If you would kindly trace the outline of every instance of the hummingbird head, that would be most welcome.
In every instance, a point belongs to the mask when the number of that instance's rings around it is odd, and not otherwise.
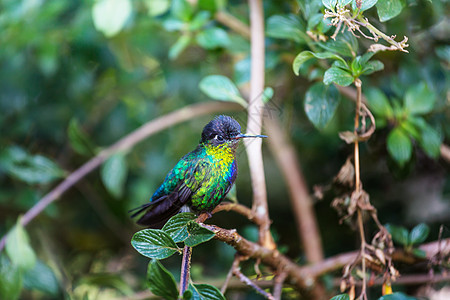
[[[202,133],[201,143],[208,144],[215,146],[226,145],[235,148],[241,138],[245,138],[268,137],[264,135],[246,135],[241,133],[241,129],[240,125],[236,120],[231,117],[222,115],[216,117],[205,126]]]

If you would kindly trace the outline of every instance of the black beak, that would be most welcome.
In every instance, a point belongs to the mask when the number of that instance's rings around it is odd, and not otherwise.
[[[234,139],[249,138],[267,138],[267,136],[265,135],[249,135],[243,134],[239,134],[235,136]]]

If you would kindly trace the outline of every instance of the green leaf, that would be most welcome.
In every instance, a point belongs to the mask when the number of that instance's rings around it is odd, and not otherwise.
[[[366,95],[368,102],[370,110],[374,112],[375,115],[385,118],[391,119],[393,116],[393,109],[390,104],[384,93],[379,89],[374,88],[370,88],[366,93]]]
[[[361,1],[361,5],[360,10],[362,12],[367,10],[374,6],[377,2],[379,0],[363,0],[365,1]],[[352,1],[352,8],[355,12],[357,10],[356,1]]]
[[[193,284],[195,285],[190,284],[189,289],[192,293],[192,298],[189,299],[194,300],[224,300],[226,299],[219,289],[211,285],[205,284]]]
[[[180,36],[178,40],[170,47],[168,55],[169,59],[173,60],[177,58],[180,54],[182,52],[188,47],[192,39],[190,35],[185,34],[185,35]]]
[[[417,300],[416,298],[408,296],[401,292],[398,292],[391,294],[380,297],[378,300]]]
[[[147,277],[149,288],[152,293],[163,298],[168,300],[172,299],[176,300],[178,297],[178,292],[177,285],[173,276],[161,263],[157,260],[152,259],[148,264]]]
[[[332,67],[327,70],[326,71],[324,75],[323,82],[327,85],[332,84],[330,83],[335,83],[341,86],[347,86],[353,83],[354,79],[352,75],[347,71],[337,67]]]
[[[359,45],[357,39],[352,34],[347,31],[337,36],[336,40],[330,39],[326,42],[322,42],[317,45],[329,52],[336,53],[343,56],[348,57],[355,57],[358,51]]]
[[[427,252],[421,249],[414,248],[413,250],[412,248],[412,254],[417,257],[421,258],[425,258],[424,259],[427,257],[426,253]]]
[[[186,212],[184,213],[180,213],[176,215],[169,219],[165,225],[163,226],[162,230],[169,234],[170,236],[176,243],[184,241],[189,235],[187,228],[188,223],[196,219],[196,215],[192,213]]]
[[[353,1],[351,0],[338,0],[338,5],[341,7],[343,7],[351,3]]]
[[[336,6],[338,2],[338,0],[322,0],[322,3],[326,8],[331,10],[334,11],[334,9]]]
[[[95,28],[106,36],[111,37],[119,33],[124,27],[127,21],[130,17],[132,12],[132,6],[130,0],[99,0],[94,2],[92,9],[92,16]]]
[[[147,257],[155,259],[163,259],[169,257],[180,250],[169,234],[161,230],[155,229],[144,229],[134,234],[131,243],[134,248],[141,254]]]
[[[128,166],[126,161],[125,154],[119,153],[112,156],[107,160],[103,164],[101,170],[101,178],[103,183],[107,189],[114,197],[118,198],[122,196],[127,175],[128,171]]]
[[[213,49],[221,47],[227,47],[230,43],[227,32],[224,29],[216,27],[211,27],[197,34],[196,39],[198,44],[202,47],[206,49]]]
[[[30,184],[44,184],[49,183],[65,175],[64,171],[55,163],[46,157],[39,155],[31,155],[21,148],[17,146],[12,146],[5,149],[0,155],[0,167],[12,176]]]
[[[335,86],[326,86],[322,83],[319,82],[310,87],[305,96],[305,100],[304,107],[306,113],[309,119],[314,125],[317,129],[323,129],[327,125],[334,115],[338,105],[340,101],[340,96]]]
[[[389,134],[387,140],[387,149],[392,158],[402,167],[406,162],[410,160],[412,153],[412,145],[411,141],[409,137],[400,127],[395,127]]]
[[[429,226],[423,223],[420,223],[412,229],[409,235],[409,239],[411,244],[419,244],[424,242],[428,236],[430,231],[430,230]]]
[[[295,42],[300,43],[304,42],[304,32],[304,26],[300,20],[298,16],[291,14],[287,15],[275,15],[268,18],[266,28],[266,35],[270,37],[291,40]]]
[[[247,103],[241,96],[238,89],[235,85],[230,79],[225,76],[219,75],[211,75],[202,79],[199,85],[200,90],[204,93],[211,98],[216,100],[236,102],[240,104],[245,107],[247,107]]]
[[[300,1],[297,1],[297,3],[300,7],[300,9],[304,17],[304,19],[309,20],[312,16],[312,15],[317,13],[321,8],[322,7],[322,3],[320,1],[314,0],[304,0]],[[323,14],[322,17],[323,19]]]
[[[307,61],[312,58],[323,59],[333,59],[341,61],[342,64],[347,66],[347,64],[343,58],[338,55],[334,54],[330,52],[315,53],[310,51],[301,51],[295,58],[293,62],[293,69],[294,73],[298,76],[300,67]]]
[[[389,20],[395,17],[400,14],[402,10],[405,5],[405,0],[378,0],[377,4],[376,5],[379,18],[381,22],[384,22]]]
[[[183,21],[189,21],[191,18],[193,13],[193,9],[189,2],[185,0],[172,0],[171,12],[173,16]]]
[[[73,149],[78,153],[82,155],[90,156],[94,153],[93,148],[94,150],[93,144],[88,137],[85,132],[83,132],[80,126],[78,121],[74,118],[70,121],[67,132],[70,144]]]
[[[170,1],[168,0],[145,0],[145,4],[147,8],[148,12],[149,15],[153,17],[161,15],[165,13],[169,10],[170,6]]]
[[[350,300],[349,295],[347,294],[339,294],[341,295],[337,295],[331,298],[330,300]]]
[[[439,134],[436,130],[426,123],[424,121],[424,123],[420,128],[420,134],[419,143],[421,147],[425,152],[427,155],[435,159],[439,157],[440,153],[440,149],[442,142],[441,143],[441,138]]]
[[[361,73],[361,75],[369,75],[377,71],[383,70],[384,69],[384,65],[381,61],[377,60],[372,60],[374,61],[370,61],[366,64]]]
[[[28,236],[23,226],[20,222],[20,219],[18,219],[15,226],[11,229],[7,236],[6,247],[6,252],[11,260],[12,264],[19,267],[21,270],[25,270],[33,268],[36,262],[36,256],[30,244]]]
[[[389,224],[385,226],[391,235],[393,240],[401,245],[406,246],[410,245],[409,234],[407,229],[403,227]]]
[[[20,269],[16,266],[4,255],[0,254],[0,299],[4,299],[13,300],[19,299],[21,293],[22,287],[22,277]]]
[[[189,29],[193,31],[198,30],[202,27],[209,21],[211,16],[210,12],[206,11],[201,11],[197,13],[193,19],[189,24]]]
[[[422,114],[429,113],[433,109],[436,99],[435,95],[427,86],[423,81],[417,85],[413,85],[412,87],[408,89],[405,96],[405,100],[404,104],[406,109],[412,114]]]
[[[189,235],[185,240],[184,242],[186,246],[192,247],[210,240],[211,239],[215,236],[215,233],[203,227],[194,221],[190,221],[187,225],[187,230]]]
[[[59,283],[52,269],[43,262],[41,260],[37,260],[33,268],[29,269],[25,271],[23,279],[24,287],[29,290],[37,290],[56,297],[59,293]]]
[[[263,96],[262,99],[263,103],[268,103],[272,98],[274,94],[274,92],[273,88],[269,87],[266,87],[263,92]]]

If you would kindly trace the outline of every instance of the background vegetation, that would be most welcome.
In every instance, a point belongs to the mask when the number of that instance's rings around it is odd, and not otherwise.
[[[248,118],[243,107],[250,97],[250,57],[249,4],[241,1],[128,0],[75,1],[1,0],[0,5],[0,127],[0,233],[10,236],[0,257],[0,299],[104,299],[149,297],[146,275],[148,259],[139,255],[130,244],[131,237],[139,229],[129,217],[128,210],[146,202],[178,159],[197,145],[202,128],[216,113],[232,114],[245,129]],[[445,145],[450,140],[449,79],[450,59],[448,1],[361,1],[365,7],[358,9],[356,1],[298,1],[263,1],[265,32],[265,107],[261,107],[270,138],[262,144],[272,234],[280,252],[299,265],[360,248],[359,234],[351,217],[341,224],[338,211],[348,214],[349,183],[336,176],[353,152],[353,146],[340,139],[339,133],[353,131],[356,93],[353,83],[360,78],[365,101],[375,117],[377,129],[367,142],[360,142],[361,179],[382,224],[388,224],[396,246],[410,250],[425,242],[435,241],[449,236],[450,206],[449,148]],[[297,185],[313,203],[323,253],[312,259],[305,254],[305,239],[299,226],[294,194],[282,167],[286,149],[294,150],[301,176]],[[221,241],[212,240],[194,248],[191,275],[194,282],[221,286],[234,259],[235,250]],[[26,230],[20,224],[21,216],[77,168],[98,154],[103,159],[94,161],[100,168],[82,178],[43,211],[28,217]],[[363,24],[365,19],[389,37],[396,34],[395,42],[368,39],[356,30],[357,38],[348,31],[345,22],[333,41],[334,27],[328,25],[333,16],[325,20],[326,11],[336,12],[335,5],[347,6],[353,25]],[[193,104],[210,104],[204,111],[173,116],[184,123],[158,123],[150,137],[137,144],[127,141],[113,153],[108,147],[147,122]],[[258,227],[234,212],[220,212],[207,222],[226,228],[235,228],[248,240],[258,242]],[[238,156],[239,172],[236,187],[238,203],[252,207],[252,183],[246,155],[242,144]],[[443,248],[442,262],[418,267],[398,267],[401,274],[425,274],[431,270],[438,274],[450,265]],[[340,265],[325,274],[320,281],[330,297],[339,293]],[[225,296],[235,299],[257,299],[263,297],[233,280]],[[393,289],[411,295],[429,295],[417,288],[431,279],[427,278],[412,285],[396,285]],[[176,255],[162,262],[178,280],[181,256]],[[242,273],[255,278],[254,259],[241,263]],[[298,298],[296,286],[286,283],[282,297]],[[366,222],[365,233],[369,242],[378,229],[374,222]],[[263,288],[268,288],[273,270],[263,266]],[[370,300],[381,296],[381,287],[377,284],[369,290]],[[376,43],[393,49],[376,48],[376,54],[363,56]],[[417,238],[407,232],[420,223],[427,223],[416,228]],[[356,134],[346,135],[350,143],[356,140]],[[366,26],[360,26],[364,34],[372,36]],[[408,47],[400,43],[406,35]],[[432,288],[438,289],[444,283],[436,283]]]

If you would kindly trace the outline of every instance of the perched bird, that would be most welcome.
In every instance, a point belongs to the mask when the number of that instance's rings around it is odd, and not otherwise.
[[[196,149],[182,157],[172,170],[168,174],[161,185],[152,196],[149,202],[134,209],[133,218],[145,212],[136,223],[153,228],[161,228],[170,217],[182,211],[190,211],[195,213],[210,212],[223,200],[231,188],[237,175],[236,149],[241,138],[248,138],[267,137],[263,135],[246,135],[241,133],[241,127],[236,120],[228,116],[220,115],[215,118],[204,127],[200,141]]]

